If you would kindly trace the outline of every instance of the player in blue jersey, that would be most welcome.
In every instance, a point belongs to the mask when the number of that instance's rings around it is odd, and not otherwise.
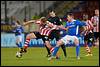
[[[21,25],[19,21],[16,21],[14,30],[12,31],[15,33],[16,39],[16,45],[17,45],[19,49],[20,50],[15,54],[21,53],[22,52],[18,52],[23,49],[22,48],[22,32],[24,32],[23,27]],[[15,56],[18,57],[18,56],[19,55]],[[20,57],[21,57],[21,56],[20,55]]]
[[[67,20],[69,21],[66,22],[66,26],[65,27],[67,30],[67,35],[64,35],[63,38],[60,39],[57,43],[56,47],[55,47],[53,52],[52,53],[52,57],[49,58],[49,60],[52,59],[53,56],[55,56],[59,48],[59,46],[61,46],[63,44],[69,44],[70,41],[74,43],[76,46],[76,55],[77,59],[80,59],[79,54],[79,50],[80,52],[79,48],[80,49],[78,36],[80,36],[79,31],[79,27],[87,25],[85,23],[74,19],[74,17],[72,13],[71,13],[67,15]]]
[[[66,26],[64,27],[71,27],[67,30],[67,34],[73,36],[80,36],[79,29],[80,27],[85,26],[86,26],[86,23],[84,22],[80,22],[82,21],[76,20],[74,19],[74,15],[71,13],[70,12],[67,16],[67,20],[69,21],[66,22]]]

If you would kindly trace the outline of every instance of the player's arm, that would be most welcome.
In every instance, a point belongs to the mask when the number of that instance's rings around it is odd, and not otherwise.
[[[68,30],[69,27],[66,28],[62,25],[56,25],[48,21],[47,20],[47,25],[52,28],[55,29],[59,28],[64,30]]]
[[[84,23],[86,22],[76,21],[76,25],[82,26],[86,26],[86,23]]]
[[[62,25],[61,25],[57,27],[59,27],[59,28],[64,30],[68,30],[69,27],[66,27],[66,28]]]
[[[31,20],[26,22],[25,23],[24,21],[23,26],[28,25],[31,23],[33,23],[37,21],[35,20]]]

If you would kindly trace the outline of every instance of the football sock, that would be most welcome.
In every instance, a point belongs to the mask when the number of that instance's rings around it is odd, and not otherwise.
[[[52,51],[52,56],[56,56],[57,52],[58,52],[59,48],[57,45],[54,49],[53,53]]]
[[[76,47],[76,55],[78,58],[80,50],[80,46],[78,44]]]
[[[45,44],[46,49],[48,53],[48,55],[52,54],[50,52],[50,50]]]
[[[24,46],[24,49],[27,49],[29,45],[30,39],[26,39]]]
[[[87,49],[85,50],[89,53],[87,54],[91,54],[91,51],[88,45],[84,47]]]
[[[66,58],[66,47],[63,43],[63,45],[61,45],[62,50],[63,50],[64,55]]]

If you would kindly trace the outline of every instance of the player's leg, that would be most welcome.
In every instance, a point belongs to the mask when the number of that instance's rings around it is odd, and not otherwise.
[[[46,57],[50,57],[51,55],[50,50],[45,44],[46,49],[48,53]]]
[[[19,50],[22,50],[22,35],[18,35],[17,37],[16,35],[16,45],[18,46]]]
[[[18,50],[16,54],[16,57],[20,58],[21,56],[22,58],[22,55],[20,51],[22,51],[22,35],[18,35],[17,37],[16,35],[16,45],[18,46]]]
[[[52,56],[47,59],[50,60],[54,58],[56,58],[56,56],[60,46],[63,45],[63,41],[62,40],[58,40],[60,41],[57,41],[57,44],[52,51],[52,55],[51,53]]]
[[[46,57],[50,57],[51,56],[51,52],[50,51],[51,45],[49,39],[52,39],[52,34],[51,34],[47,37],[43,36],[42,39],[44,42],[44,46],[46,47],[47,53]]]
[[[26,37],[26,41],[25,41],[23,49],[19,52],[27,52],[26,48],[27,49],[28,48],[30,40],[33,39],[37,38],[35,34],[33,33],[29,33]]]
[[[49,41],[45,41],[45,46],[48,53],[47,56],[48,57],[49,57],[51,56],[50,49],[53,47],[51,46]]]
[[[99,43],[99,32],[95,32],[95,36],[94,34],[95,38],[95,45],[96,47]]]
[[[66,47],[63,43],[61,46],[61,47],[63,51],[65,58],[67,56],[66,51]],[[60,36],[56,37],[56,38],[57,42],[60,38]]]
[[[60,46],[64,44],[62,40],[58,40],[60,41],[57,41],[57,45],[55,47],[53,52],[52,53],[53,56],[56,56],[57,51],[58,51]]]
[[[95,47],[96,46],[97,38],[98,35],[97,32],[92,33],[94,34],[94,42],[93,46]]]
[[[53,52],[52,50],[52,55],[49,59],[48,57],[48,60],[51,60],[53,57],[54,59],[58,51],[60,46],[64,44],[67,44],[69,39],[67,35],[58,41],[57,42],[56,47],[55,45]]]
[[[56,39],[57,42],[61,37],[60,30],[56,30],[54,33],[54,36]],[[63,43],[63,45],[61,45],[61,47],[63,51],[65,58],[67,56],[66,53],[66,47]]]
[[[47,36],[43,36],[42,39],[44,42],[44,44],[48,53],[47,56],[48,57],[52,56],[51,55],[50,50],[52,47],[49,40],[50,38]]]
[[[91,50],[90,49],[88,45],[90,37],[89,39],[89,36],[92,36],[88,34],[87,35],[86,34],[84,38],[85,44],[86,45],[84,45],[86,50],[88,54],[85,56],[92,56]]]
[[[67,57],[66,51],[66,47],[63,43],[63,45],[61,45],[61,47],[63,51],[65,57]]]
[[[79,52],[80,54],[80,49],[79,42],[78,38],[76,36],[74,37],[73,35],[74,43],[76,46],[76,55],[77,59],[80,59]]]

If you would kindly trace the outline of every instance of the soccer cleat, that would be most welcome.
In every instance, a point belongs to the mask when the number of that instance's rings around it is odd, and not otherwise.
[[[51,57],[51,54],[47,54],[46,58],[47,57]]]
[[[59,59],[61,58],[57,56],[56,55],[56,59],[60,60]]]
[[[57,56],[52,56],[48,58],[48,60],[57,59],[57,60],[61,58]]]
[[[56,56],[52,56],[47,59],[49,60],[56,59]]]
[[[77,59],[79,60],[80,58],[78,55]]]
[[[94,56],[91,54],[86,54],[88,55],[84,55],[87,56]]]
[[[28,51],[26,49],[22,49],[24,50],[22,51],[26,53]]]

